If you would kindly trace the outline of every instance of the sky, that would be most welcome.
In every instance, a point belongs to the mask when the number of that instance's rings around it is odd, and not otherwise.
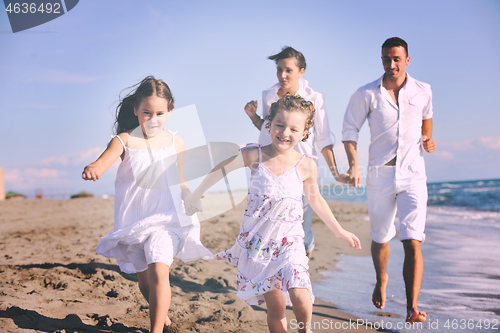
[[[186,117],[195,107],[196,137],[205,142],[231,142],[240,146],[258,140],[258,132],[242,109],[249,100],[261,100],[262,91],[277,83],[275,64],[266,57],[280,51],[283,46],[291,46],[305,54],[307,65],[304,77],[313,89],[324,94],[331,132],[336,136],[335,154],[340,171],[347,171],[347,161],[341,140],[342,119],[350,97],[356,89],[380,77],[383,73],[379,49],[386,38],[397,36],[409,43],[410,65],[406,68],[412,77],[430,84],[433,92],[435,153],[425,154],[428,182],[500,178],[500,115],[498,103],[500,64],[500,0],[365,1],[185,1],[85,0],[57,19],[22,32],[12,33],[6,11],[0,11],[0,165],[4,170],[6,191],[16,191],[32,197],[36,188],[43,189],[46,197],[73,194],[83,190],[99,195],[113,195],[117,161],[98,182],[85,182],[80,178],[84,166],[96,160],[111,138],[115,108],[121,92],[149,75],[163,79],[172,89],[179,118]],[[366,123],[361,132],[358,148],[361,164],[367,166],[369,131]],[[324,176],[323,183],[333,182],[333,178]]]

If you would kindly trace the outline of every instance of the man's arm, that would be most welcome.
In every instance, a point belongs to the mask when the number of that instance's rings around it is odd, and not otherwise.
[[[333,145],[328,145],[322,149],[322,155],[323,155],[328,166],[335,180],[342,183],[349,183],[349,179],[347,175],[348,174],[340,174],[339,175],[333,150]]]
[[[344,117],[342,132],[342,140],[348,158],[349,168],[346,174],[349,180],[350,184],[356,187],[361,187],[361,182],[362,178],[357,155],[357,143],[360,130],[367,118],[369,110],[369,107],[367,99],[364,93],[360,89],[352,95],[346,110]]]
[[[343,175],[339,175],[337,166],[333,150],[333,146],[335,142],[335,138],[329,127],[329,123],[323,94],[316,93],[316,97],[313,102],[315,110],[314,119],[314,127],[316,144],[321,150],[321,152],[335,180],[346,184],[349,180]]]
[[[349,179],[349,183],[356,187],[361,187],[362,175],[360,171],[359,164],[357,156],[357,142],[353,141],[344,141],[344,146],[348,159],[349,165],[349,169],[346,174]]]
[[[434,139],[433,140],[432,135],[433,125],[432,118],[428,118],[430,119],[424,119],[422,122],[422,141],[424,149],[429,153],[432,153],[435,149],[436,145]]]

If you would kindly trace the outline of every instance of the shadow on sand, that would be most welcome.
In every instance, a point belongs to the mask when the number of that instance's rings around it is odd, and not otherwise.
[[[68,332],[84,332],[99,333],[122,332],[147,333],[148,330],[132,327],[128,327],[122,324],[114,323],[108,326],[109,321],[109,317],[107,316],[98,317],[97,315],[91,318],[97,322],[95,326],[84,324],[77,314],[69,314],[63,319],[52,318],[42,315],[35,311],[23,309],[15,306],[6,309],[7,310],[0,311],[0,318],[11,318],[18,327],[24,329],[30,329],[45,332],[54,332],[60,330],[64,330]]]

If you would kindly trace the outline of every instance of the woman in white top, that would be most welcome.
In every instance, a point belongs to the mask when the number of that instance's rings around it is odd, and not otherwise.
[[[308,81],[302,78],[306,68],[306,63],[305,58],[302,53],[291,47],[284,47],[280,52],[267,58],[275,61],[277,68],[277,73],[278,83],[263,91],[262,96],[262,117],[256,113],[258,104],[256,100],[248,102],[244,109],[254,125],[260,130],[259,145],[267,145],[271,143],[271,138],[267,128],[270,105],[287,93],[300,96],[306,100],[312,102],[316,111],[314,117],[314,125],[309,132],[309,137],[307,141],[298,143],[294,149],[303,154],[317,156],[320,151],[323,155],[335,179],[340,182],[346,183],[346,178],[338,173],[333,150],[334,138],[330,131],[327,114],[325,108],[323,94],[315,91],[308,85]],[[303,198],[304,210],[304,219],[303,226],[305,235],[304,239],[307,257],[310,257],[314,247],[314,236],[311,230],[311,225],[313,212],[304,196]]]

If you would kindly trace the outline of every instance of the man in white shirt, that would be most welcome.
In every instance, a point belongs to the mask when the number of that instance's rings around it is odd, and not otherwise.
[[[424,231],[426,214],[427,196],[426,178],[422,147],[429,153],[434,151],[435,143],[432,137],[432,93],[429,85],[418,81],[408,75],[406,68],[410,61],[407,43],[397,36],[386,40],[382,46],[382,61],[385,73],[381,78],[358,89],[352,96],[346,111],[344,119],[342,140],[349,160],[349,168],[348,172],[352,185],[359,187],[361,183],[361,174],[357,157],[357,147],[358,133],[367,118],[370,127],[371,139],[369,150],[369,163],[367,175],[367,192],[372,242],[371,251],[376,273],[377,281],[372,297],[373,304],[382,310],[385,306],[387,281],[386,267],[390,251],[389,242],[396,234],[394,221],[397,210],[400,223],[399,239],[402,241],[405,253],[403,268],[407,302],[407,322],[422,322],[426,320],[426,313],[418,310],[417,304],[423,273],[423,259],[420,245],[425,239]]]

